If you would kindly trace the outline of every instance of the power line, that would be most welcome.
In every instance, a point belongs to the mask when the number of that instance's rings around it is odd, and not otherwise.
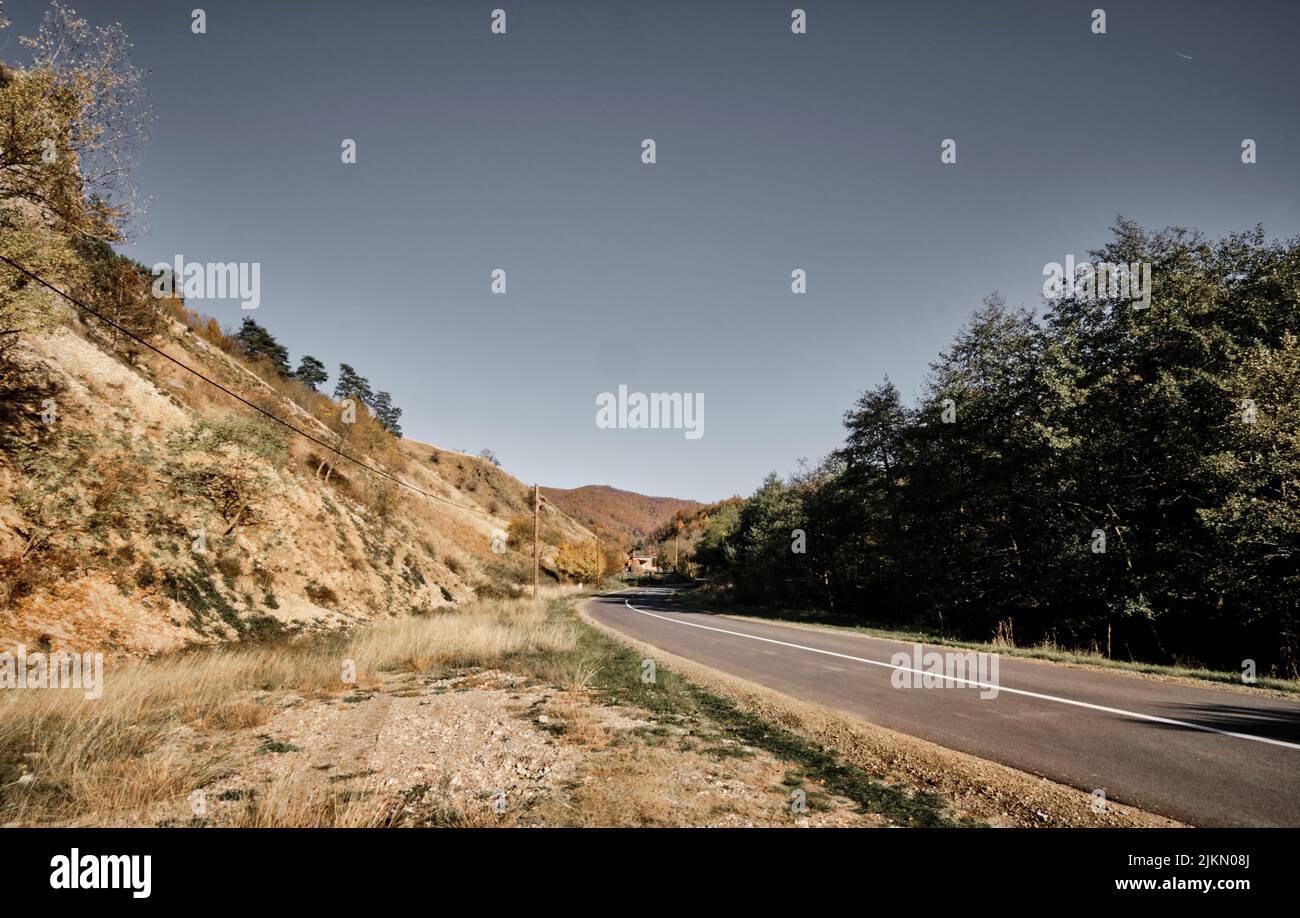
[[[476,513],[491,519],[495,517],[480,508],[460,504],[414,486],[343,451],[339,448],[325,442],[239,395],[196,369],[177,359],[70,295],[57,288],[43,278],[0,253],[0,259],[24,275],[71,302],[78,307],[138,343],[208,383],[233,398],[295,433],[370,472],[424,497],[467,511]]]

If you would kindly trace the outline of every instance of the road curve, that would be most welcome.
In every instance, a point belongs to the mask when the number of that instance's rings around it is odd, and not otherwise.
[[[750,621],[684,607],[669,588],[644,588],[596,597],[586,604],[592,618],[640,641],[724,672],[874,723],[1085,790],[1105,789],[1107,798],[1199,826],[1300,826],[1300,702],[1143,678],[1131,674],[1071,668],[1011,657],[1000,657],[997,697],[977,686],[949,683],[943,688],[894,688],[892,656],[901,650],[911,655],[912,644],[841,632]]]

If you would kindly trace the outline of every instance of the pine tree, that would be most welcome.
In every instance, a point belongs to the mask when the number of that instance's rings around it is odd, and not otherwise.
[[[403,410],[392,404],[390,392],[381,391],[375,394],[373,407],[376,418],[384,428],[395,436],[401,436],[401,430],[399,420]]]
[[[328,374],[322,362],[310,355],[304,355],[301,359],[298,367],[293,376],[314,391],[327,380]]]
[[[374,396],[368,380],[360,375],[348,364],[341,363],[333,395],[336,400],[351,398],[359,401],[368,406],[374,402]]]
[[[288,350],[276,340],[268,330],[257,323],[250,317],[245,317],[238,332],[233,337],[246,354],[253,358],[266,358],[281,375],[286,377],[291,375]]]

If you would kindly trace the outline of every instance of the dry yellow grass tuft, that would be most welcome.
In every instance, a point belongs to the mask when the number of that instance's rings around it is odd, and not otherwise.
[[[515,652],[569,650],[576,644],[575,626],[546,618],[545,600],[577,588],[555,587],[536,605],[530,600],[488,600],[425,617],[405,618],[365,628],[348,637],[266,645],[226,645],[153,659],[106,662],[102,698],[87,699],[81,690],[13,690],[0,693],[0,824],[75,820],[92,812],[97,818],[137,811],[151,804],[188,794],[222,772],[224,753],[218,732],[261,724],[270,716],[277,697],[339,693],[376,682],[384,672],[490,665]],[[260,801],[250,824],[285,824],[295,809],[321,803],[273,798]],[[351,810],[330,815],[327,824],[363,824],[366,820]]]
[[[244,810],[233,822],[234,827],[253,828],[292,828],[304,826],[338,828],[373,828],[387,826],[390,821],[390,806],[376,788],[367,788],[340,795],[318,787],[305,788],[293,780],[293,775],[280,776],[255,797],[249,800]]]
[[[425,672],[435,667],[482,665],[525,650],[569,650],[577,643],[573,626],[548,620],[543,604],[514,600],[493,600],[479,603],[455,613],[404,619],[360,631],[349,644],[349,658],[355,661],[358,674],[373,675],[384,670],[403,669]]]

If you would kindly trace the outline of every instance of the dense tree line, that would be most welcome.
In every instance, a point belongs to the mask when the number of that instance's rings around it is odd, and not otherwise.
[[[864,393],[844,417],[846,442],[822,463],[783,480],[772,474],[741,507],[714,515],[699,539],[693,561],[731,580],[744,599],[814,605],[861,620],[917,626],[974,639],[1012,633],[1019,644],[1048,640],[1133,658],[1194,661],[1237,670],[1245,659],[1296,676],[1300,576],[1300,239],[1269,243],[1260,228],[1212,242],[1183,228],[1149,232],[1121,218],[1111,243],[1091,255],[1102,262],[1152,264],[1154,291],[1149,307],[1106,295],[1053,298],[1040,317],[991,297],[933,365],[918,403],[908,407],[888,380]]]

